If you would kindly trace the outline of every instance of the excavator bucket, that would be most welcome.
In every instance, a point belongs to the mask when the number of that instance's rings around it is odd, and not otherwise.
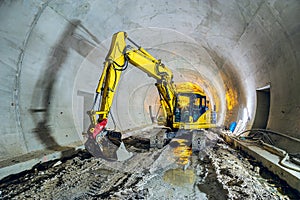
[[[124,161],[132,157],[133,153],[132,152],[128,152],[124,144],[121,139],[121,133],[112,131],[104,130],[103,130],[101,134],[98,134],[96,138],[93,137],[93,133],[89,132],[87,133],[87,137],[88,137],[85,143],[85,147],[93,156],[97,158],[101,158],[110,161]]]

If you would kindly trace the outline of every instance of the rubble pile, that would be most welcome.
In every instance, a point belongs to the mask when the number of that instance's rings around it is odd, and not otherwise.
[[[65,160],[59,160],[49,163],[47,167],[35,166],[32,170],[10,178],[1,180],[0,187],[0,199],[25,199],[29,198],[36,199],[222,199],[289,199],[289,197],[281,194],[275,186],[270,184],[259,175],[259,168],[250,164],[248,160],[224,143],[222,139],[210,131],[206,131],[205,136],[202,141],[204,145],[202,149],[198,152],[193,152],[189,159],[189,163],[184,166],[178,164],[178,158],[174,153],[174,145],[168,145],[161,149],[146,149],[142,150],[134,147],[127,149],[135,154],[130,159],[122,162],[111,162],[101,159],[97,159],[93,157],[86,151],[80,151],[75,157]]]

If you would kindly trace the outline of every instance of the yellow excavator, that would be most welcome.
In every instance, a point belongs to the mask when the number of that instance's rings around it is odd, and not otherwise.
[[[175,84],[173,81],[173,72],[158,59],[154,58],[151,54],[128,37],[127,33],[123,32],[118,32],[113,35],[110,48],[105,60],[103,70],[96,91],[93,108],[87,112],[91,120],[91,124],[86,133],[87,139],[85,143],[86,149],[96,157],[101,157],[110,160],[123,160],[118,157],[126,158],[126,149],[121,139],[122,134],[113,130],[106,130],[106,126],[116,90],[119,83],[122,72],[125,71],[129,63],[156,80],[155,87],[156,85],[159,94],[161,107],[163,112],[163,116],[160,120],[166,128],[160,136],[155,137],[154,142],[151,142],[152,147],[154,143],[161,147],[165,144],[165,138],[169,139],[175,136],[177,131],[183,129],[188,130],[205,129],[214,126],[215,120],[215,112],[208,109],[208,102],[205,95],[199,86],[190,82],[179,83]],[[129,41],[133,46],[128,45],[125,41]]]

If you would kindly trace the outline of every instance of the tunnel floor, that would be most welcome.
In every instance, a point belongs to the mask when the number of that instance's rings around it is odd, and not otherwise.
[[[215,133],[206,130],[203,148],[198,152],[194,152],[186,158],[186,149],[177,149],[178,145],[168,145],[161,149],[149,149],[145,146],[133,146],[130,138],[125,141],[128,150],[134,153],[133,157],[123,162],[110,162],[92,157],[88,152],[82,150],[72,157],[37,165],[32,170],[3,179],[0,183],[0,199],[25,199],[29,198],[38,199],[216,199],[220,200],[225,199],[295,199],[295,194],[289,193],[286,185],[281,185],[269,176],[261,176],[267,172],[256,163],[230,147]]]

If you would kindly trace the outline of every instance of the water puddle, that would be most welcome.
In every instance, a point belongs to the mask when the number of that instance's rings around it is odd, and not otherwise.
[[[191,186],[194,184],[196,177],[194,171],[195,170],[190,169],[184,170],[180,168],[175,168],[177,169],[170,169],[165,172],[163,176],[163,180],[167,183],[177,186],[183,187],[186,186]]]

